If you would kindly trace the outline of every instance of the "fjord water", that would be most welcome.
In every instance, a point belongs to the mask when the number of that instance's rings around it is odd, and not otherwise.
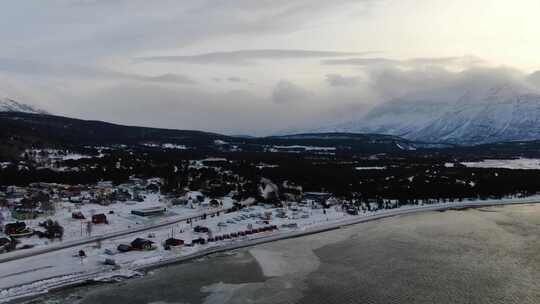
[[[422,213],[376,221],[322,234],[270,243],[230,254],[210,257],[153,271],[146,277],[117,284],[88,287],[57,293],[44,301],[68,303],[155,303],[428,303],[540,303],[540,205],[521,205],[454,211]]]

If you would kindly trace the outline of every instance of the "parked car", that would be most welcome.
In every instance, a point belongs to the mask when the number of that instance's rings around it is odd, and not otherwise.
[[[194,232],[199,233],[207,233],[211,230],[209,228],[202,226],[197,226],[193,228]]]
[[[128,252],[132,250],[132,247],[130,245],[126,244],[120,244],[119,246],[118,244],[117,250],[120,252]]]
[[[154,249],[153,244],[155,243],[151,241],[146,239],[141,238],[137,238],[131,242],[131,248],[137,250],[150,250]]]
[[[184,241],[180,239],[170,238],[164,241],[164,247],[166,250],[170,250],[172,246],[173,247],[178,247],[184,245]]]

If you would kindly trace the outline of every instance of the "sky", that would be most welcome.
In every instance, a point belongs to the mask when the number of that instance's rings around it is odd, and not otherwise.
[[[513,81],[540,88],[540,71],[539,1],[535,0],[285,0],[28,0],[24,1],[3,1],[0,17],[0,95],[40,107],[54,114],[126,124],[181,129],[196,129],[231,134],[265,135],[288,130],[301,130],[358,119],[379,103],[413,92],[469,80],[473,74],[475,83]]]

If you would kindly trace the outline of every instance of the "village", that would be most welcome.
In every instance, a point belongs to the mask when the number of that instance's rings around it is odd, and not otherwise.
[[[17,163],[2,163],[5,181],[0,188],[0,279],[0,295],[11,300],[76,283],[117,280],[140,275],[150,268],[264,242],[319,232],[377,218],[424,210],[434,210],[479,204],[483,205],[504,203],[506,198],[517,203],[533,201],[538,197],[519,193],[503,197],[423,197],[408,196],[406,192],[396,192],[395,196],[385,197],[368,192],[396,185],[407,189],[420,181],[426,181],[426,187],[434,187],[429,182],[437,177],[431,170],[453,170],[445,165],[420,166],[414,173],[402,173],[399,181],[382,161],[360,167],[356,162],[336,163],[341,173],[349,166],[350,173],[360,178],[353,192],[347,189],[353,184],[323,178],[313,179],[308,174],[297,175],[286,159],[297,157],[285,152],[285,160],[254,159],[245,161],[232,154],[203,155],[195,159],[151,146],[143,148],[86,147],[81,151],[46,149],[26,150]],[[319,160],[330,156],[317,154],[312,166],[326,165]],[[473,183],[459,182],[460,187],[475,188]],[[176,153],[185,153],[184,149],[175,149]],[[20,180],[10,180],[10,176],[18,176]]]
[[[237,202],[232,193],[218,199],[206,197],[201,191],[187,191],[181,197],[160,193],[160,188],[163,182],[159,178],[147,179],[132,178],[129,183],[113,186],[112,182],[100,182],[94,185],[68,185],[41,183],[31,184],[27,187],[7,186],[0,189],[0,225],[2,232],[0,240],[1,252],[23,250],[120,231],[143,225],[153,224],[177,218],[184,218],[179,234],[190,227],[196,235],[196,239],[162,240],[165,248],[174,245],[188,245],[236,238],[256,233],[276,230],[275,219],[287,220],[283,227],[296,227],[299,220],[307,221],[314,214],[330,214],[328,207],[340,204],[339,210],[352,215],[359,214],[357,210],[344,210],[339,200],[327,193],[302,193],[302,199],[295,203],[289,202],[278,208],[269,204],[258,203],[252,198]],[[272,183],[266,180],[267,185],[260,189],[267,198],[271,194]],[[197,222],[211,224],[219,219],[212,228],[192,224]],[[121,251],[128,251],[125,246],[120,246]],[[206,238],[199,237],[199,233],[204,233]]]
[[[186,191],[181,197],[161,192],[164,181],[158,178],[142,179],[133,177],[127,184],[114,185],[110,182],[100,182],[94,185],[70,185],[38,183],[23,187],[10,186],[0,188],[1,224],[0,242],[1,248],[2,273],[10,277],[0,284],[0,293],[7,296],[17,294],[15,287],[55,278],[70,277],[74,274],[101,274],[110,272],[112,276],[131,276],[143,266],[201,252],[213,248],[218,248],[301,230],[354,217],[359,211],[344,208],[342,202],[328,193],[301,193],[302,198],[297,201],[284,202],[278,206],[257,201],[253,198],[236,201],[234,192],[219,198],[211,198],[198,191]],[[268,198],[276,188],[269,180],[263,180],[260,186],[261,195]],[[17,260],[23,257],[21,265]]]

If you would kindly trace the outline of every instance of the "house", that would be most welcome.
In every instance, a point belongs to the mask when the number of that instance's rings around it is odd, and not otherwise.
[[[132,200],[138,202],[143,202],[145,198],[145,196],[143,194],[139,193],[138,189],[133,191]],[[174,206],[174,203],[173,204]]]
[[[16,248],[16,244],[17,242],[13,239],[9,237],[0,237],[0,253],[13,250]]]
[[[20,202],[16,204],[12,212],[13,217],[20,220],[33,219],[37,218],[39,214],[43,213],[41,209],[40,210],[41,203],[37,196],[25,196]]]
[[[131,215],[132,214],[140,216],[145,216],[160,215],[165,213],[166,212],[166,208],[158,206],[154,207],[151,207],[139,209],[135,209],[131,211]]]
[[[105,214],[96,214],[92,216],[92,223],[95,224],[104,224],[102,223],[108,224],[107,218]]]
[[[132,197],[129,191],[125,189],[118,189],[112,193],[112,199],[113,199],[117,201],[124,202],[132,199]]]
[[[85,217],[82,212],[78,211],[77,212],[73,212],[72,214],[72,218],[75,219],[81,219],[81,220],[85,219]]]
[[[173,198],[171,201],[172,205],[182,205],[184,206],[188,204],[188,199],[184,198]]]
[[[5,225],[4,228],[4,233],[8,235],[9,236],[25,236],[30,235],[34,232],[29,228],[28,228],[24,222],[16,222],[14,223],[10,223]]]
[[[136,250],[152,250],[153,248],[153,242],[149,240],[141,238],[136,238],[135,240],[131,242],[131,247]]]
[[[308,204],[318,204],[322,205],[331,197],[331,193],[321,192],[304,192],[303,197],[303,201]]]

